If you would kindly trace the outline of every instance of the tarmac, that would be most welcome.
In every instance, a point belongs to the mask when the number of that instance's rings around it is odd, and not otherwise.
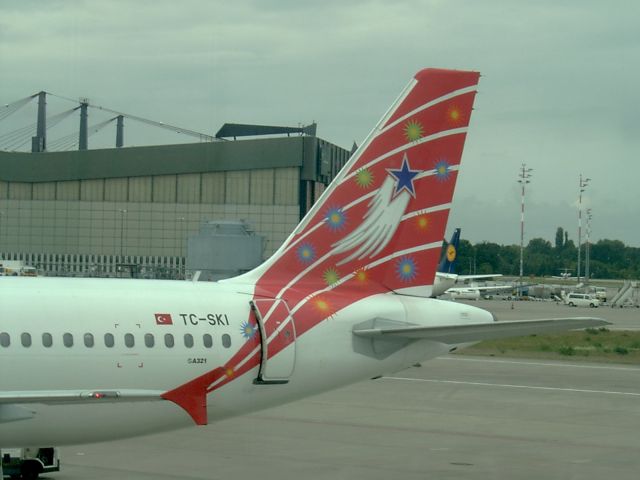
[[[61,448],[62,472],[42,477],[57,480],[166,479],[344,479],[507,479],[511,480],[558,479],[636,479],[640,470],[640,366],[447,356],[378,380],[367,381],[273,409],[207,426],[116,442]],[[598,316],[613,322],[615,328],[640,328],[640,309],[579,309],[541,302],[512,302],[480,301],[475,304],[494,312],[500,320],[573,316]]]

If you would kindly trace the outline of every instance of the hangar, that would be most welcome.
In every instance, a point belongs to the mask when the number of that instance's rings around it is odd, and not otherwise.
[[[203,223],[213,220],[243,220],[257,233],[265,237],[263,259],[274,252],[349,158],[351,152],[315,136],[315,128],[277,129],[243,125],[235,128],[231,125],[226,138],[201,143],[55,152],[0,152],[0,259],[25,261],[47,275],[98,276],[117,276],[123,269],[138,272],[143,276],[167,278],[183,278],[189,236],[197,233]],[[248,139],[234,139],[243,135],[253,135]]]

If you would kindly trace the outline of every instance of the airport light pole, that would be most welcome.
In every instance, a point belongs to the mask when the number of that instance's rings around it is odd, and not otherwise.
[[[2,245],[1,240],[2,242],[2,228],[3,212],[0,212],[0,246]],[[0,260],[3,259],[3,256],[1,252],[1,247],[0,249]]]
[[[179,217],[175,220],[180,223],[179,236],[180,234],[179,245],[179,254],[178,256],[180,263],[178,271],[178,276],[184,279],[184,273],[185,259],[186,255],[183,254],[184,246],[184,227],[186,219],[185,217]]]
[[[579,179],[579,187],[578,220],[578,247],[577,270],[577,283],[580,284],[581,280],[581,244],[582,222],[582,195],[591,179],[589,178],[583,178],[583,174],[580,174]]]
[[[590,239],[591,229],[592,211],[589,207],[586,211],[586,234],[585,257],[586,255],[585,264],[585,283],[588,283],[590,278]]]
[[[120,209],[117,211],[119,211],[121,215],[120,236],[120,262],[123,263],[123,247],[124,237],[125,217],[128,211],[125,209]]]
[[[523,263],[524,241],[524,222],[525,200],[525,188],[526,184],[530,183],[532,168],[527,168],[525,163],[523,163],[519,172],[517,181],[521,184],[521,210],[520,233],[520,253],[519,276],[520,282],[522,285],[523,273]],[[522,292],[518,291],[519,295]]]

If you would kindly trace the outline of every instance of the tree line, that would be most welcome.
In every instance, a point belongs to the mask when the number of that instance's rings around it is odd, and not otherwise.
[[[577,272],[577,246],[562,227],[557,228],[554,244],[544,238],[532,238],[524,249],[523,275],[528,276],[547,276],[558,275],[562,272],[570,272],[574,277]],[[474,245],[461,238],[458,250],[458,274],[482,274],[501,273],[505,275],[518,276],[520,261],[520,245],[501,245],[491,242],[481,242]],[[622,241],[616,240],[604,239],[590,244],[589,276],[593,278],[640,279],[640,248],[627,246]],[[585,276],[586,252],[586,244],[582,243],[581,276]]]

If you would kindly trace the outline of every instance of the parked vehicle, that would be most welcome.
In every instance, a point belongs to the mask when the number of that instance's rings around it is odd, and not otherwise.
[[[56,472],[60,470],[60,462],[57,448],[52,447],[44,448],[27,447],[27,448],[4,449],[1,451],[2,471],[3,475],[8,475],[12,478],[19,478],[30,480],[34,480],[38,478],[39,474],[44,473]]]
[[[564,301],[566,305],[573,306],[596,308],[600,305],[600,301],[592,294],[576,293],[570,293],[566,296]]]
[[[0,259],[0,276],[37,276],[37,271],[34,267],[27,265],[21,260],[4,260]]]

